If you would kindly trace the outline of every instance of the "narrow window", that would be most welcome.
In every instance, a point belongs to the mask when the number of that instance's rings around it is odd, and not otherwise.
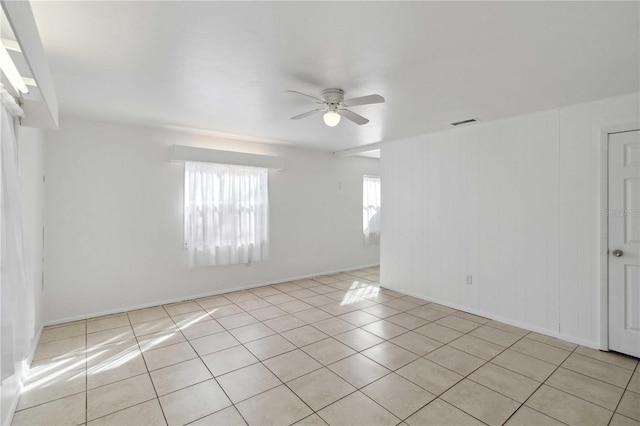
[[[269,259],[269,231],[268,170],[263,168],[192,162],[187,162],[185,166],[184,199],[185,246],[188,251],[190,267],[212,265],[226,265],[256,262]]]
[[[363,178],[363,233],[365,245],[378,245],[380,237],[380,205],[381,207],[380,190],[381,184],[380,177],[374,176],[365,176]]]

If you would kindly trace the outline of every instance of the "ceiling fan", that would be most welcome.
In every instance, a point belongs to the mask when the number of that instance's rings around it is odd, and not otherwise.
[[[334,127],[340,123],[341,116],[359,125],[364,125],[370,121],[366,118],[347,109],[349,107],[380,103],[386,101],[382,96],[375,94],[365,96],[346,100],[344,98],[344,91],[341,89],[331,88],[322,91],[322,97],[318,98],[307,94],[292,90],[286,92],[297,94],[314,100],[320,107],[314,110],[310,111],[291,117],[292,120],[296,120],[320,113],[324,113],[323,118],[325,124],[330,127]]]

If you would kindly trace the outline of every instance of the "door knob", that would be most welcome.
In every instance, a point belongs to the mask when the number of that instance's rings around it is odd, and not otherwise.
[[[623,251],[619,249],[616,249],[612,251],[613,256],[616,257],[621,257],[623,255]]]

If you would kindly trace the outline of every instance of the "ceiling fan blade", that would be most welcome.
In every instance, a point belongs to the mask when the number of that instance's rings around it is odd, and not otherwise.
[[[338,111],[342,117],[343,116],[348,119],[359,125],[363,125],[368,123],[370,121],[369,120],[358,114],[346,109],[342,109]]]
[[[325,102],[321,99],[315,97],[298,91],[292,90],[286,90],[286,92],[291,93],[297,94],[314,100],[315,101],[319,103],[323,103]]]
[[[291,117],[292,120],[297,120],[316,114],[324,111],[324,109],[318,109],[310,111],[294,116],[295,117]]]
[[[385,100],[382,96],[375,94],[351,99],[343,101],[344,105],[348,107],[363,105],[381,103],[385,102]]]

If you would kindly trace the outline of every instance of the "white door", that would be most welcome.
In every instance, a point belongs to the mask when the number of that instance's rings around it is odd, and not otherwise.
[[[609,298],[609,349],[640,357],[640,130],[633,131],[610,134],[608,142],[609,146],[608,160],[608,194],[609,274],[608,278]]]

